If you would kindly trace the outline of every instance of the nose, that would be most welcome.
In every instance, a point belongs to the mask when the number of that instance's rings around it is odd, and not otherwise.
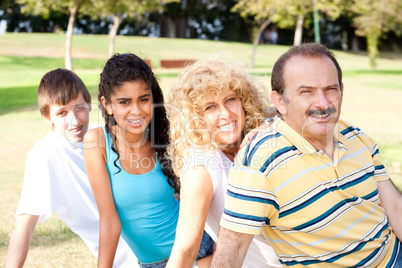
[[[314,102],[314,106],[317,108],[327,109],[329,107],[330,103],[330,102],[324,91],[325,90],[320,89],[316,91]]]
[[[228,108],[226,106],[222,105],[219,110],[219,117],[221,117],[225,118],[229,117],[229,113],[230,115]]]
[[[72,111],[70,112],[71,116],[70,114],[70,119],[71,125],[73,125],[74,126],[79,124],[80,123],[80,119],[79,118],[75,112]]]
[[[133,103],[131,107],[130,108],[130,114],[135,115],[139,115],[140,113],[140,108],[138,104],[137,103]]]

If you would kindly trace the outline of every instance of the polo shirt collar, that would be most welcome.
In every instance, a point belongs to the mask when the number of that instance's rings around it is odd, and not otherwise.
[[[276,129],[279,133],[285,137],[301,152],[305,154],[313,154],[318,151],[305,139],[284,121],[278,117],[276,117],[272,125],[273,129]],[[335,149],[338,155],[336,158],[340,159],[343,154],[347,151],[347,145],[348,141],[340,132],[340,126],[338,122],[334,128],[334,133]]]

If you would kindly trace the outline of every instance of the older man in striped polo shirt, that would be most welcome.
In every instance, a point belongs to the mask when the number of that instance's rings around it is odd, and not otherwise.
[[[273,68],[271,100],[281,115],[273,121],[272,128],[258,134],[251,143],[240,151],[229,174],[229,182],[224,213],[212,267],[241,267],[248,246],[254,235],[262,233],[270,243],[284,266],[337,267],[402,267],[401,245],[402,233],[402,196],[393,184],[380,160],[378,145],[358,128],[339,119],[343,95],[342,73],[338,63],[331,52],[324,46],[317,44],[305,44],[292,48],[278,59]]]

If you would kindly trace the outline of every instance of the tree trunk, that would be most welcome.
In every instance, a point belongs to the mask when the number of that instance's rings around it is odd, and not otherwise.
[[[109,49],[109,58],[113,56],[115,48],[115,40],[119,26],[121,22],[121,21],[120,17],[114,14],[112,14],[113,24],[110,30]]]
[[[79,7],[77,2],[74,2],[74,6],[70,9],[70,13],[67,30],[66,36],[65,47],[65,68],[69,70],[72,70],[72,59],[71,55],[72,47],[72,38],[76,15],[78,11]]]
[[[299,14],[297,19],[296,30],[295,29],[294,44],[292,45],[296,46],[300,45],[302,41],[303,28],[304,20],[305,15],[303,14]]]
[[[264,30],[271,22],[270,18],[269,20],[268,18],[259,28],[259,29],[254,39],[253,48],[250,64],[251,69],[252,68],[254,67],[254,63],[256,51],[259,43],[260,41],[261,36]]]
[[[175,24],[171,17],[167,17],[166,19],[167,33],[167,37],[172,38],[176,38],[176,29]]]
[[[371,68],[374,69],[376,68],[376,59],[378,55],[378,37],[376,32],[372,32],[368,34],[367,39],[367,46],[370,63]]]

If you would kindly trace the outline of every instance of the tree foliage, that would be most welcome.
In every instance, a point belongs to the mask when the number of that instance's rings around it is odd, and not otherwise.
[[[109,50],[109,57],[114,53],[115,41],[116,36],[118,32],[119,27],[121,23],[124,18],[139,18],[147,13],[157,12],[163,10],[163,5],[170,2],[175,2],[179,0],[110,0],[92,0],[92,7],[86,7],[83,12],[90,15],[95,18],[104,18],[111,17],[113,21],[109,34],[110,35]]]
[[[402,33],[402,1],[398,0],[354,0],[349,9],[356,14],[356,16],[353,21],[357,29],[355,34],[366,37],[368,53],[371,67],[376,68],[376,59],[378,55],[378,42],[380,37],[385,37],[386,33],[392,31],[400,36]]]
[[[72,45],[72,39],[75,20],[78,13],[81,8],[85,7],[90,6],[90,0],[16,0],[22,7],[22,11],[25,13],[39,14],[45,18],[48,18],[53,11],[58,11],[64,13],[69,14],[69,18],[66,35],[65,50],[65,68],[72,70],[72,61],[71,57]]]

